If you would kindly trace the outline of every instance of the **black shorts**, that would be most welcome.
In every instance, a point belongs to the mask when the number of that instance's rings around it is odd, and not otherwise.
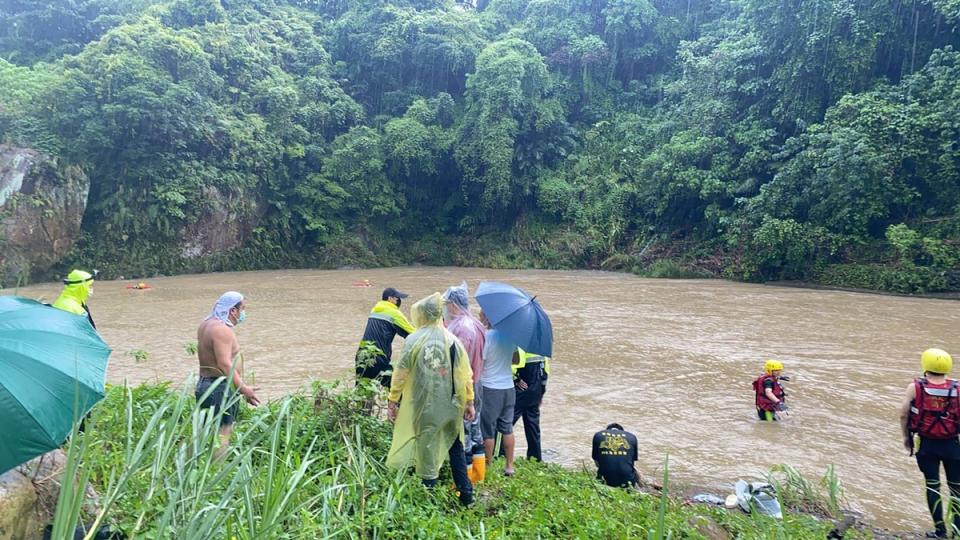
[[[233,396],[231,395],[225,399],[226,390],[230,385],[225,377],[200,377],[197,383],[195,391],[195,396],[200,408],[212,408],[215,415],[219,414],[225,402],[229,402]],[[221,426],[229,426],[233,424],[238,413],[239,403],[235,401],[223,411],[219,421]],[[216,386],[205,398],[204,396],[216,382]]]

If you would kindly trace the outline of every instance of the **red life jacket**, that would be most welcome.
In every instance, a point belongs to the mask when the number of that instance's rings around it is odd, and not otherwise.
[[[765,394],[764,385],[765,381],[769,379],[773,379],[773,386],[772,390],[774,395],[779,401],[784,401],[785,393],[777,378],[769,374],[764,374],[759,377],[752,383],[756,396],[756,407],[761,410],[768,411],[775,411],[776,407],[775,402],[767,398]]]
[[[947,439],[955,437],[960,433],[960,389],[956,380],[948,379],[945,383],[935,384],[929,383],[925,377],[915,381],[915,397],[911,404],[911,412],[908,422],[909,431],[929,439]]]

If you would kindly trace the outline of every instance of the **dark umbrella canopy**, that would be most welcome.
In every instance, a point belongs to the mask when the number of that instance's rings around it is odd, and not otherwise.
[[[553,340],[552,325],[549,317],[537,301],[523,290],[503,283],[495,282],[480,282],[475,298],[492,326],[503,333],[512,341],[527,352],[552,357],[552,348]]]
[[[0,474],[36,456],[60,446],[69,434],[75,421],[85,415],[94,404],[103,398],[106,368],[110,349],[91,326],[86,318],[21,297],[4,296],[0,298],[0,435]]]

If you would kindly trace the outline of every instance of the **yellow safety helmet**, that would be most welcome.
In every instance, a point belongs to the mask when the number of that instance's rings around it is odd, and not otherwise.
[[[769,359],[764,363],[764,369],[767,374],[771,374],[775,371],[779,371],[783,370],[783,365],[780,361]]]
[[[941,349],[935,348],[931,348],[924,351],[921,355],[921,366],[923,371],[939,374],[946,374],[950,372],[952,368],[952,358],[949,353]]]

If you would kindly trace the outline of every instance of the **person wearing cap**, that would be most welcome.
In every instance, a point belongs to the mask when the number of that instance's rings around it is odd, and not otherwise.
[[[94,329],[96,326],[86,302],[89,297],[93,295],[93,286],[95,275],[81,270],[75,269],[68,274],[67,278],[63,280],[64,288],[58,298],[52,305],[56,308],[78,315],[85,316],[88,320]]]
[[[234,391],[242,395],[246,402],[255,407],[261,404],[254,388],[246,385],[243,380],[243,367],[239,344],[235,334],[235,327],[246,319],[246,303],[242,294],[233,291],[229,291],[220,296],[210,313],[199,326],[197,338],[198,342],[199,378],[194,392],[200,407],[212,409],[214,414],[219,415],[220,429],[220,445],[216,451],[218,458],[227,450],[238,410],[238,405],[232,397]]]
[[[617,487],[639,486],[639,476],[634,465],[638,458],[637,440],[635,435],[624,430],[623,426],[617,423],[611,423],[603,430],[596,433],[593,438],[592,447],[592,457],[598,467],[597,478],[603,480],[608,486]]]
[[[375,304],[368,317],[366,327],[355,358],[357,378],[377,379],[383,387],[390,388],[391,383],[390,366],[392,354],[392,342],[397,334],[405,338],[416,330],[399,309],[403,299],[409,295],[389,286],[383,291],[381,300]],[[371,359],[367,352],[372,344],[379,350]]]

